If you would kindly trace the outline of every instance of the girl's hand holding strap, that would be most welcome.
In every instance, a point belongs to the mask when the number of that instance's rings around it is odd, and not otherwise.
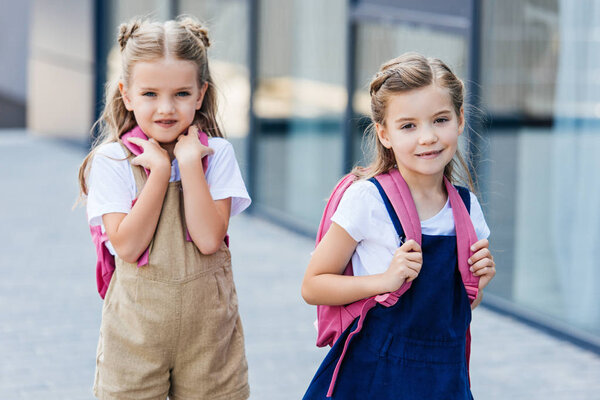
[[[138,165],[152,171],[135,204],[128,214],[122,213],[114,213],[104,214],[102,218],[108,237],[118,256],[126,262],[135,263],[148,246],[153,236],[157,225],[168,184],[171,171],[170,162],[168,154],[154,139],[146,140],[139,138],[130,138],[129,141],[143,148],[144,152],[130,161],[134,165]]]
[[[399,289],[404,283],[413,281],[419,275],[423,261],[421,248],[417,242],[411,239],[409,240],[396,250],[388,268],[382,275],[384,288],[384,292],[393,292]]]
[[[179,135],[174,151],[174,155],[178,161],[181,177],[183,192],[185,217],[187,228],[194,243],[203,254],[212,254],[219,250],[227,233],[231,207],[231,198],[213,200],[202,166],[202,158],[213,153],[213,149],[201,144],[198,137],[198,128],[190,125],[187,135]]]
[[[496,274],[495,263],[489,249],[489,241],[486,239],[482,239],[472,245],[471,250],[475,253],[467,260],[471,266],[470,269],[474,275],[480,277],[479,284],[479,292],[477,297],[471,305],[472,310],[481,302],[483,295],[483,290],[495,275]]]
[[[197,162],[206,156],[213,154],[215,152],[212,148],[202,145],[198,137],[198,128],[195,126],[190,126],[187,133],[181,135],[177,138],[177,142],[174,149],[174,154],[179,163]]]
[[[145,140],[141,138],[131,137],[128,141],[143,148],[143,153],[136,157],[131,162],[132,165],[137,165],[149,170],[154,171],[158,169],[168,171],[170,177],[170,171],[171,165],[168,152],[160,146],[156,140],[152,138]]]
[[[354,276],[342,275],[358,244],[341,226],[334,222],[316,248],[307,268],[302,285],[302,295],[307,304],[318,305],[343,305],[352,303],[361,299],[396,290],[408,279],[413,280],[419,273],[422,262],[422,256],[419,245],[414,241],[409,241],[399,248],[396,252],[388,270],[384,273],[362,276]]]

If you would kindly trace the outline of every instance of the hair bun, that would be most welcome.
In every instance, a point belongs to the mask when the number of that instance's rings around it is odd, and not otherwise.
[[[140,27],[142,22],[136,19],[131,21],[127,23],[124,23],[119,26],[119,30],[118,41],[122,52],[124,50],[128,41],[139,27]]]
[[[189,17],[185,17],[179,21],[184,28],[198,39],[202,41],[203,45],[207,48],[210,47],[210,41],[208,35],[208,29],[200,24],[200,23],[193,18]]]

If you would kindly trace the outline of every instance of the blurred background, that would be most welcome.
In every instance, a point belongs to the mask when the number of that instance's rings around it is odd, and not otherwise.
[[[383,62],[408,50],[443,59],[467,83],[470,133],[463,147],[473,160],[483,209],[492,232],[491,240],[497,264],[497,275],[486,291],[485,306],[600,354],[600,107],[600,1],[594,0],[327,0],[29,0],[17,1],[0,0],[0,129],[0,137],[5,130],[32,137],[51,138],[85,149],[91,140],[90,128],[102,108],[104,83],[119,72],[119,51],[116,43],[117,25],[139,14],[162,20],[189,13],[208,24],[212,43],[209,53],[212,71],[220,96],[220,116],[228,138],[233,143],[253,200],[251,213],[301,234],[314,236],[326,200],[335,182],[355,164],[363,162],[362,137],[369,109],[368,82]]]

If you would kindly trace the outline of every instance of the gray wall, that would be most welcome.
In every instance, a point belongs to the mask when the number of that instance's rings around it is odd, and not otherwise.
[[[27,127],[37,134],[67,137],[77,139],[86,139],[93,121],[94,45],[94,9],[92,0],[34,0],[31,9],[30,42],[27,106]]]
[[[0,127],[25,127],[25,107],[27,92],[27,64],[30,12],[30,0],[16,1],[0,0],[0,47]]]

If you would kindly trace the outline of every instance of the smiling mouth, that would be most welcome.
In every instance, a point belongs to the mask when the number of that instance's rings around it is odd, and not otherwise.
[[[444,150],[442,149],[440,150],[434,150],[416,154],[417,157],[427,159],[434,158],[438,156]]]
[[[164,127],[168,127],[173,125],[178,121],[174,120],[168,120],[164,119],[166,120],[159,120],[155,121],[155,123]]]

